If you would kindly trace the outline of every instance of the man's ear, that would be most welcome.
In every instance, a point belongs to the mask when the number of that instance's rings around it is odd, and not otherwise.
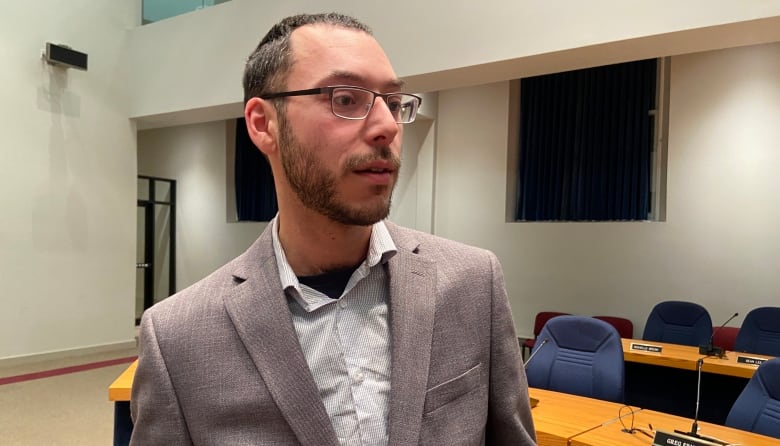
[[[270,101],[255,97],[248,100],[245,106],[244,115],[249,136],[252,141],[266,156],[270,156],[278,150],[278,124],[276,110]]]

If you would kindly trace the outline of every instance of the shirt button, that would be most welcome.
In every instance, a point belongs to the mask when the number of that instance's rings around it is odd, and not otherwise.
[[[363,381],[365,379],[365,375],[361,372],[360,372],[355,375],[355,381],[359,383]]]
[[[338,304],[340,308],[344,309],[345,308],[348,306],[344,300],[340,300]]]

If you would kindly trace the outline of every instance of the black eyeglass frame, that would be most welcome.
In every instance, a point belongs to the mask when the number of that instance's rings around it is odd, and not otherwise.
[[[336,116],[343,119],[354,120],[363,120],[370,114],[377,97],[381,97],[386,104],[389,97],[400,95],[411,96],[417,100],[417,105],[409,122],[397,121],[400,124],[406,124],[414,122],[417,113],[422,103],[422,98],[417,95],[403,92],[383,93],[379,93],[369,89],[357,86],[343,85],[337,85],[308,89],[287,91],[283,92],[269,93],[259,96],[260,99],[271,99],[295,96],[299,96],[323,94],[328,93],[331,105],[331,112]],[[333,91],[341,88],[359,90],[373,94],[373,97],[367,108],[365,115],[361,117],[348,117],[337,114],[333,108]]]

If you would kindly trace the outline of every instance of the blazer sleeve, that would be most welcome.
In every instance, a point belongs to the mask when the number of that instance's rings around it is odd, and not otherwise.
[[[142,318],[139,339],[139,360],[134,379],[131,398],[131,414],[134,424],[130,445],[142,446],[161,445],[172,446],[192,444],[187,426],[181,410],[175,389],[172,383],[158,342],[153,320],[153,311],[146,311]]]
[[[488,417],[486,429],[486,445],[536,445],[536,436],[532,417],[526,377],[522,364],[519,346],[516,336],[511,311],[506,292],[502,269],[495,255],[491,253],[490,258],[493,284],[492,292],[490,356],[490,381]]]

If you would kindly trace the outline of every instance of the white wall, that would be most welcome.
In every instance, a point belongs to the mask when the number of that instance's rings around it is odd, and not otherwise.
[[[243,62],[272,24],[282,17],[295,13],[334,10],[355,15],[372,27],[399,75],[405,78],[410,90],[427,92],[512,79],[527,75],[625,61],[780,40],[780,2],[761,0],[659,0],[654,2],[615,0],[548,2],[532,0],[444,1],[399,0],[392,2],[368,2],[361,0],[300,0],[280,2],[233,0],[226,3],[131,30],[126,58],[134,73],[128,82],[130,116],[137,119],[140,126],[155,127],[232,118],[241,115],[240,103],[242,96],[240,85]]]
[[[504,218],[509,83],[505,82],[441,92],[439,98],[435,233],[495,250],[503,263],[518,332],[530,335],[536,311],[557,310],[581,314],[611,314],[633,319],[636,336],[640,336],[649,310],[657,301],[671,299],[693,300],[708,307],[716,324],[738,311],[743,315],[752,307],[779,304],[780,276],[775,272],[780,261],[780,234],[775,225],[780,217],[780,180],[777,174],[780,164],[780,75],[780,43],[672,57],[667,212],[667,222],[621,223],[506,223]],[[731,324],[739,325],[742,316]]]
[[[0,134],[0,215],[0,358],[127,342],[133,339],[136,159],[134,126],[128,119],[122,64],[126,31],[136,23],[136,5],[132,2],[109,2],[93,0],[54,1],[46,0],[31,2],[4,2],[0,16],[0,99],[0,120],[3,124]],[[53,68],[41,60],[40,52],[47,41],[66,44],[89,55],[88,72]]]
[[[227,171],[226,156],[228,137],[227,122],[222,121],[148,130],[138,132],[138,174],[177,180],[177,247],[177,289],[182,289],[207,275],[245,250],[265,228],[266,223],[236,222],[227,219]]]

